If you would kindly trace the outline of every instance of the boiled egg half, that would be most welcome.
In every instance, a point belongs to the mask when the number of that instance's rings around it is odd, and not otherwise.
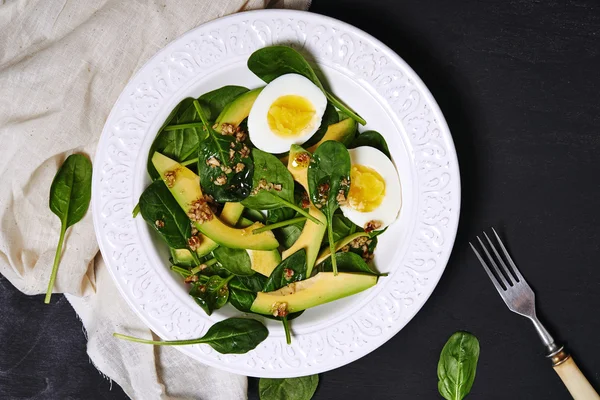
[[[382,229],[394,222],[397,218],[402,204],[400,180],[396,168],[390,159],[379,150],[368,146],[363,146],[349,150],[351,161],[351,186],[345,204],[340,206],[343,213],[350,221],[368,231]]]
[[[258,95],[249,113],[247,126],[250,139],[254,145],[261,150],[271,153],[282,153],[288,151],[292,144],[302,144],[315,134],[319,127],[327,105],[327,99],[321,90],[312,82],[304,76],[296,74],[287,74],[279,77],[270,82]]]

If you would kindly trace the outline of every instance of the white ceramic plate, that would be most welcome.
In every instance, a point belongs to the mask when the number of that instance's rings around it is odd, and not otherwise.
[[[265,377],[292,377],[318,373],[336,368],[360,358],[383,344],[403,328],[425,303],[442,275],[452,248],[458,224],[460,201],[460,177],[454,146],[445,120],[430,92],[410,67],[390,49],[366,33],[334,19],[306,12],[270,10],[238,14],[205,24],[183,35],[156,54],[130,81],[118,99],[106,122],[96,154],[93,181],[93,214],[98,241],[106,263],[123,296],[144,322],[163,339],[199,338],[214,322],[240,313],[229,305],[208,317],[189,295],[180,278],[169,271],[167,250],[151,233],[142,218],[133,219],[131,213],[143,189],[149,184],[146,169],[148,151],[158,129],[174,106],[186,97],[199,95],[227,84],[253,88],[264,84],[246,68],[247,57],[256,49],[273,44],[288,44],[313,57],[332,91],[369,121],[363,129],[375,129],[385,136],[401,178],[403,203],[399,219],[381,236],[374,261],[381,272],[390,272],[374,288],[354,296],[308,310],[292,323],[293,344],[286,345],[282,327],[276,321],[264,320],[270,331],[269,337],[253,351],[243,355],[221,355],[206,345],[177,347],[183,352],[205,364],[243,375]]]

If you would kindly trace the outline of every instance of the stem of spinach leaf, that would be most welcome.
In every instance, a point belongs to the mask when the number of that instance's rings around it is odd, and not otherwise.
[[[318,225],[322,225],[322,222],[320,221],[316,218],[300,207],[288,201],[283,199],[275,194],[271,192],[267,191],[272,197],[281,204],[296,211]]]
[[[284,316],[282,319],[283,324],[286,338],[286,343],[289,345],[291,345],[291,334],[290,330],[289,323],[287,316]]]
[[[135,219],[140,212],[140,206],[139,201],[134,208],[132,212],[133,219],[134,217]]]
[[[217,261],[217,259],[215,258],[211,258],[213,259],[208,260],[201,264],[191,269],[190,272],[191,274],[195,274],[201,271],[202,270],[201,266],[204,265],[209,266],[214,265]]]
[[[200,344],[209,341],[202,338],[194,339],[183,340],[165,341],[158,341],[143,339],[127,335],[117,333],[113,333],[113,336],[117,338],[123,339],[134,342],[147,344],[160,345],[181,345]]]
[[[251,232],[254,234],[258,234],[275,229],[294,224],[300,222],[304,221],[308,218],[304,217],[296,217],[298,218],[294,218],[276,223],[264,226],[260,228],[255,229]]]
[[[61,230],[58,244],[55,256],[52,270],[51,275],[46,294],[44,302],[45,304],[49,304],[51,298],[52,292],[56,278],[59,263],[62,252],[63,245],[66,231],[67,228],[66,223],[61,223]]]
[[[198,158],[193,158],[188,160],[187,160],[180,163],[182,166],[186,166],[190,165],[195,164],[198,162]]]
[[[192,275],[191,271],[185,268],[180,267],[175,265],[173,265],[169,268],[173,271],[178,273],[183,277],[187,277],[191,275]]]
[[[335,254],[335,244],[333,235],[332,218],[331,213],[327,213],[327,218],[328,224],[327,228],[329,245],[331,254]],[[331,256],[332,266],[334,276],[338,275],[337,265],[336,258],[334,255],[332,258]]]
[[[163,128],[164,131],[168,131],[185,129],[192,128],[201,128],[205,125],[204,124],[203,122],[194,122],[190,123],[173,125],[169,125]]]

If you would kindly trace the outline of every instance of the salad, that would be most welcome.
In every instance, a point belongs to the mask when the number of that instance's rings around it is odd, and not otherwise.
[[[241,312],[259,314],[282,321],[290,344],[289,322],[307,309],[363,291],[374,286],[381,274],[375,270],[372,262],[379,235],[396,220],[401,208],[400,180],[383,137],[375,131],[357,131],[366,121],[324,88],[310,65],[296,50],[282,45],[258,49],[248,59],[248,68],[265,82],[267,86],[251,89],[238,86],[225,86],[194,98],[187,98],[177,105],[158,132],[149,152],[147,167],[152,183],[144,190],[135,209],[169,247],[171,267],[189,286],[189,293],[208,315],[229,303]]]

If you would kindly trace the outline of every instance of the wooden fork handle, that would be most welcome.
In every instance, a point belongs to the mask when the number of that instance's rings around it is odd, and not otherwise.
[[[554,369],[561,379],[572,396],[576,400],[600,400],[600,397],[580,370],[571,356],[562,349],[550,356],[551,357]]]

